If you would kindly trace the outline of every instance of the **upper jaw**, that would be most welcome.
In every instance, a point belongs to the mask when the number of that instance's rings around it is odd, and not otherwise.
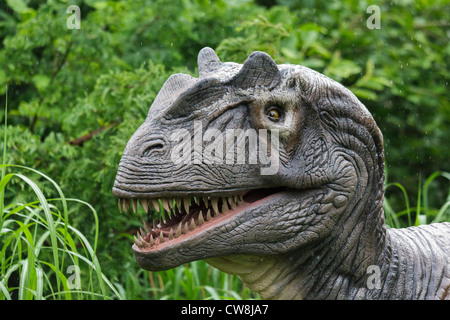
[[[116,183],[112,190],[114,196],[119,199],[137,199],[135,200],[144,199],[170,199],[175,200],[179,198],[187,198],[191,199],[197,196],[204,197],[202,196],[213,197],[225,197],[237,195],[242,195],[250,191],[250,188],[214,188],[214,190],[205,190],[193,189],[191,190],[187,189],[178,191],[176,190],[172,190],[168,187],[163,190],[159,189],[158,191],[154,191],[150,189],[136,190],[126,190],[127,187],[124,183],[124,185]]]
[[[238,166],[224,163],[211,165],[204,163],[199,164],[193,163],[183,164],[185,163],[174,164],[170,158],[163,158],[158,156],[142,157],[131,156],[127,154],[123,156],[120,162],[112,191],[114,196],[118,198],[161,198],[192,197],[196,195],[221,196],[228,196],[242,193],[258,186],[266,185],[267,178],[259,176],[259,167],[255,165],[243,164]]]

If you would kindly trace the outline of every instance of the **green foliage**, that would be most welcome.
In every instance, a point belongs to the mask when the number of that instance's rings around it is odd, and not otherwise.
[[[191,270],[183,266],[172,271],[150,274],[136,268],[130,249],[132,235],[141,223],[138,218],[131,218],[118,214],[117,203],[111,192],[117,165],[127,141],[145,118],[155,96],[168,76],[179,71],[196,75],[196,59],[199,50],[206,45],[216,49],[222,60],[243,62],[253,50],[267,51],[279,63],[301,64],[319,71],[344,84],[358,96],[371,112],[384,134],[388,181],[400,181],[405,191],[398,194],[388,184],[387,221],[398,227],[414,223],[436,219],[449,219],[447,174],[435,175],[434,171],[450,172],[448,140],[450,136],[449,67],[448,14],[450,7],[448,1],[380,1],[381,28],[370,30],[366,26],[368,1],[304,1],[282,0],[250,1],[162,0],[110,1],[92,0],[66,1],[9,0],[0,4],[0,96],[0,105],[4,102],[6,84],[9,88],[8,139],[0,148],[7,148],[6,162],[37,169],[57,180],[63,191],[91,204],[101,220],[97,253],[103,271],[125,298],[189,298],[188,289],[194,298],[229,297],[250,297],[234,277],[229,279],[230,285],[221,286],[222,273],[204,279],[204,273],[215,273],[202,262],[193,264]],[[93,241],[92,234],[95,223],[91,213],[80,200],[69,205],[70,225]],[[10,205],[31,203],[29,184],[23,179],[11,179],[4,201]],[[48,198],[61,198],[52,183],[35,172],[29,172],[27,178],[31,179]],[[39,221],[37,212],[32,214],[35,220],[18,220],[24,225],[17,225],[15,243],[23,242]],[[70,15],[66,10],[71,3],[81,8],[81,29],[68,29],[65,22]],[[199,280],[209,283],[192,286],[196,267]],[[172,294],[167,282],[182,282]],[[403,194],[408,196],[408,207],[403,208]],[[420,177],[431,177],[420,186]],[[30,207],[32,211],[42,212],[42,208]],[[149,284],[155,290],[145,291]],[[3,107],[0,116],[6,116]]]
[[[3,194],[5,188],[12,178],[21,178],[33,191],[37,200],[26,203],[15,202],[5,205],[3,196],[0,200],[2,209],[0,213],[0,235],[1,243],[0,258],[1,264],[0,275],[0,300],[7,299],[31,300],[54,299],[84,299],[99,298],[108,299],[121,297],[116,289],[102,273],[96,254],[99,225],[96,211],[92,206],[77,199],[66,198],[57,184],[47,176],[33,169],[21,166],[1,165],[14,170],[27,170],[35,173],[47,179],[56,189],[61,198],[47,199],[37,183],[24,174],[16,172],[1,176],[0,190]],[[68,202],[80,202],[88,207],[95,218],[95,231],[93,247],[82,233],[71,225],[68,218]],[[62,208],[57,206],[57,202],[61,203]],[[106,284],[110,290],[106,292]]]
[[[388,197],[385,197],[384,204],[384,210],[387,224],[391,227],[398,228],[407,227],[412,225],[417,226],[421,224],[437,223],[441,222],[450,221],[450,187],[448,190],[445,201],[440,207],[435,205],[430,205],[430,187],[437,178],[445,178],[446,180],[450,180],[450,173],[444,172],[436,171],[426,179],[423,185],[419,182],[418,191],[418,195],[415,207],[411,207],[408,192],[402,184],[396,182],[394,183],[388,183],[386,186],[386,194],[391,194],[393,188],[400,190],[404,201],[404,205],[402,210],[395,210],[388,199]]]

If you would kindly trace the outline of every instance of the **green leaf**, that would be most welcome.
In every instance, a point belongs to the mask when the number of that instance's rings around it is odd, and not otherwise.
[[[366,89],[358,88],[351,88],[351,90],[357,97],[361,99],[376,100],[377,96],[375,92]]]
[[[7,3],[9,7],[13,10],[18,13],[23,13],[31,9],[27,7],[26,3],[22,0],[6,0]]]
[[[32,77],[32,81],[35,86],[40,93],[43,93],[44,91],[48,86],[50,82],[50,78],[44,75],[36,75]]]

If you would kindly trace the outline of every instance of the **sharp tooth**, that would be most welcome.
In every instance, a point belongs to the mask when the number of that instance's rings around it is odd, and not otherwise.
[[[133,198],[132,201],[133,212],[136,213],[137,209],[137,199],[135,198]]]
[[[234,195],[233,198],[234,203],[238,204],[239,200],[239,199],[238,195]]]
[[[122,212],[122,199],[119,198],[118,201],[119,212]]]
[[[161,231],[159,236],[160,242],[160,243],[164,243],[164,236],[162,231]]]
[[[215,213],[219,213],[218,204],[218,198],[214,197],[215,198],[211,198],[211,201],[213,209]]]
[[[135,237],[137,236],[134,236],[134,243],[139,247],[143,247],[142,243]]]
[[[169,232],[169,240],[172,240],[174,236],[173,235],[173,228],[171,228]]]
[[[202,212],[199,212],[198,218],[198,222],[199,226],[203,225],[204,221],[203,215]]]
[[[130,203],[129,200],[130,199],[123,199],[123,204],[124,212],[126,212],[127,214],[129,207]]]
[[[188,198],[183,198],[183,205],[186,213],[189,213],[189,205],[190,199]]]
[[[144,239],[144,238],[139,235],[138,238],[141,243],[145,248],[148,244]]]
[[[152,245],[152,247],[155,243],[152,233],[150,236],[150,245]]]
[[[141,227],[139,228],[140,234],[142,237],[145,237],[146,234],[142,228]]]
[[[150,233],[151,232],[151,228],[150,227],[144,219],[143,222],[144,228],[147,233]]]
[[[152,223],[153,227],[153,229],[156,229],[158,224],[158,220],[156,219],[154,219]]]
[[[181,235],[182,223],[180,223],[177,228],[175,236],[176,238],[180,236]]]
[[[203,196],[203,201],[205,205],[205,206],[207,209],[209,205],[208,196]]]
[[[193,217],[191,220],[190,227],[191,231],[192,230],[196,228],[196,225]]]
[[[188,233],[189,230],[188,225],[188,224],[187,221],[184,225],[184,229],[183,230],[184,234]]]
[[[229,197],[228,200],[229,205],[230,209],[235,209],[237,205],[236,204],[233,198],[234,197]]]
[[[160,211],[160,207],[157,199],[153,199],[151,200],[154,208],[158,213]]]
[[[242,201],[240,202],[244,201],[243,196],[245,195],[241,194],[239,196],[239,201]]]
[[[146,199],[140,199],[139,201],[145,212],[148,213],[148,200]]]
[[[223,201],[222,204],[222,208],[221,213],[223,214],[228,212],[229,210],[228,206],[227,205],[226,201]]]
[[[166,199],[163,198],[161,199],[160,200],[162,204],[164,209],[168,212],[170,211],[170,208],[169,201]]]
[[[199,200],[198,197],[193,197],[193,201],[195,204],[199,204]]]
[[[211,215],[211,211],[209,208],[206,215],[206,221],[208,221],[212,218]]]

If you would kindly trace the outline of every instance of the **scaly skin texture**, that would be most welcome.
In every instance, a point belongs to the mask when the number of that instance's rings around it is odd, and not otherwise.
[[[153,223],[143,223],[145,228],[136,236],[133,248],[137,262],[142,268],[155,271],[169,269],[190,261],[204,259],[212,265],[228,273],[239,275],[248,286],[266,299],[450,299],[450,223],[444,223],[394,230],[385,228],[383,207],[384,161],[382,135],[370,113],[352,93],[336,82],[308,68],[294,65],[277,65],[266,53],[254,52],[243,65],[221,62],[212,49],[206,48],[199,52],[199,79],[183,74],[174,75],[167,80],[154,102],[145,121],[128,142],[119,166],[113,192],[119,199],[119,208],[136,207],[138,200],[146,211],[153,205],[158,211],[162,206],[164,219]],[[209,162],[198,156],[218,139],[205,139],[213,129],[224,134],[232,129],[252,130],[269,132],[258,141],[271,149],[271,162]],[[187,163],[174,163],[173,151],[180,147],[180,139],[193,150]],[[232,156],[255,154],[251,149],[232,149]],[[275,171],[266,175],[262,171],[275,163]]]

